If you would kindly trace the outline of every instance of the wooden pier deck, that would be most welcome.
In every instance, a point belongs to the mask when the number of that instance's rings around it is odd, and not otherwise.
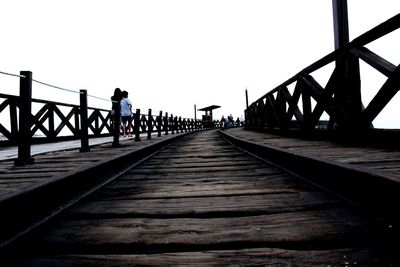
[[[301,155],[305,157],[328,161],[334,163],[341,164],[348,167],[373,172],[385,176],[390,177],[400,182],[400,151],[398,142],[392,146],[384,145],[380,145],[372,142],[367,146],[356,145],[351,143],[338,142],[327,140],[318,140],[290,137],[285,137],[277,134],[245,130],[242,128],[230,128],[226,132],[241,139],[246,140],[260,144],[283,149]]]
[[[80,153],[79,148],[74,143],[68,142],[63,142],[67,145],[59,145],[49,144],[50,149],[43,147],[46,144],[37,145],[34,165],[14,166],[13,155],[13,151],[8,151],[4,153],[4,157],[9,159],[0,160],[0,200],[14,196],[55,181],[61,180],[80,171],[92,168],[118,158],[126,154],[132,153],[144,148],[176,137],[178,135],[164,135],[162,136],[148,140],[144,138],[142,142],[134,142],[133,139],[121,139],[121,147],[115,148],[111,147],[112,139],[105,143],[102,141],[100,145],[96,141],[92,141],[92,147],[90,152]]]
[[[357,207],[330,193],[301,179],[296,175],[235,148],[214,131],[204,131],[189,135],[168,147],[142,163],[126,172],[113,182],[85,199],[60,216],[53,222],[25,240],[15,248],[19,251],[18,258],[11,258],[11,263],[23,266],[123,266],[224,266],[228,265],[251,266],[346,266],[395,265],[400,262],[396,254],[397,248],[390,243],[390,238],[395,238],[393,228],[369,216]],[[237,136],[241,130],[231,129]]]

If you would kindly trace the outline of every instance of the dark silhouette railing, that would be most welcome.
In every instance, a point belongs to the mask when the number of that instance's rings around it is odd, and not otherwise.
[[[80,113],[82,109],[80,105],[75,105],[37,99],[32,99],[32,103],[37,103],[42,104],[42,107],[30,117],[32,143],[43,143],[76,139],[80,139]],[[139,109],[137,109],[132,124],[132,132],[136,137],[146,133],[149,140],[154,133],[158,136],[191,131],[203,129],[201,120],[188,119],[166,114],[161,111],[156,115],[151,114],[152,110],[150,108],[147,114],[141,114]],[[8,107],[10,120],[10,131],[0,121],[0,132],[3,136],[4,140],[0,141],[1,145],[16,145],[18,142],[18,120],[19,96],[0,94],[0,99],[4,99],[0,106],[0,113],[4,112]],[[88,113],[87,122],[90,138],[108,136],[112,136],[113,123],[111,119],[111,110],[87,107]],[[69,134],[65,135],[60,135],[64,129],[69,129]],[[65,112],[65,108],[70,109]],[[43,134],[38,135],[39,131]],[[58,118],[59,122],[55,123]],[[64,108],[63,112],[60,108]]]
[[[343,47],[331,53],[303,70],[296,75],[263,96],[249,106],[245,111],[246,128],[289,129],[298,128],[296,129],[310,130],[318,128],[339,129],[355,131],[372,128],[372,122],[400,89],[400,68],[367,49],[366,45],[395,30],[400,27],[400,14],[395,16],[355,39]],[[361,88],[359,62],[360,58],[362,60],[387,77],[386,81],[368,105],[364,107],[361,98]],[[324,89],[312,76],[311,73],[333,62],[337,63]],[[330,120],[325,123],[320,120],[325,111]],[[295,85],[292,95],[288,88],[291,85]],[[317,103],[312,109],[312,98]],[[299,104],[300,98],[303,103]]]
[[[41,106],[38,111],[31,115],[29,119],[31,136],[32,136],[32,143],[38,143],[60,141],[75,139],[80,139],[80,105],[75,105],[37,99],[32,99],[32,104],[37,104]],[[8,107],[10,129],[7,129],[0,121],[0,132],[3,136],[4,140],[0,141],[0,145],[14,145],[18,144],[18,122],[19,114],[17,112],[21,105],[18,96],[0,94],[0,99],[4,99],[0,106],[0,113],[5,113]],[[88,107],[88,114],[87,123],[91,133],[88,135],[92,137],[110,136],[111,131],[110,120],[110,110]]]
[[[118,127],[114,129],[114,119],[111,110],[89,107],[87,105],[87,99],[88,95],[86,90],[80,90],[80,104],[76,105],[37,99],[32,99],[32,77],[32,73],[27,71],[22,71],[20,75],[12,75],[20,78],[20,96],[0,94],[0,115],[4,118],[5,116],[9,118],[0,122],[0,134],[2,138],[0,145],[5,146],[14,145],[18,145],[18,157],[16,164],[21,165],[35,162],[31,156],[31,143],[43,143],[79,139],[81,140],[81,152],[89,151],[89,138],[110,136],[114,136],[114,142],[119,142],[119,118],[115,119],[118,121]],[[150,140],[154,134],[158,136],[200,130],[204,129],[202,121],[198,120],[182,118],[179,116],[169,115],[161,111],[154,116],[150,108],[147,114],[142,114],[138,108],[133,115],[133,119],[131,131],[135,137],[134,141],[140,141],[143,136]],[[32,113],[32,105],[36,105],[36,111]],[[9,126],[4,124],[9,122]]]

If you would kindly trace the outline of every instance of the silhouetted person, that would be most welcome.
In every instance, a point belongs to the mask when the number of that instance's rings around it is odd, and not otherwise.
[[[128,97],[128,93],[127,91],[123,91],[122,94],[123,97],[120,103],[121,103],[121,118],[123,130],[123,136],[125,137],[127,134],[130,138],[131,135],[132,117],[132,104],[129,98]]]
[[[113,122],[113,141],[112,146],[115,147],[120,146],[119,142],[120,126],[120,102],[122,99],[122,92],[119,87],[114,90],[114,94],[111,98],[112,104],[112,109],[111,113]]]

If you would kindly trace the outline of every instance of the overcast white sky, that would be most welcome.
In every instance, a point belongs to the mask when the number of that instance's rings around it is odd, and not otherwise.
[[[130,1],[126,0],[70,0],[66,1],[46,0],[0,0],[1,41],[0,46],[0,70],[17,74],[21,70],[33,71],[33,78],[54,85],[74,90],[87,89],[89,94],[108,99],[116,87],[127,90],[135,108],[140,108],[143,112],[150,108],[156,112],[160,110],[186,117],[193,117],[194,103],[199,108],[214,104],[223,106],[214,112],[215,118],[231,114],[235,117],[242,115],[245,108],[245,88],[249,90],[249,102],[253,101],[334,49],[331,0],[266,0],[262,1],[212,0],[191,1],[187,0]],[[350,32],[350,40],[400,12],[400,0],[348,0]],[[388,40],[395,43],[381,42],[370,48],[395,64],[400,64],[399,33],[394,33]],[[77,103],[77,95],[34,84],[33,93],[34,98],[45,98],[57,101]],[[398,95],[380,118],[380,125],[400,125],[397,107],[400,101]],[[18,94],[18,78],[0,75],[0,93]],[[109,102],[89,99],[89,106],[111,107]],[[373,81],[381,82],[383,78],[377,75]],[[373,93],[365,93],[364,99],[371,98]],[[362,65],[362,72],[369,69]],[[373,92],[374,88],[367,88],[369,92]]]

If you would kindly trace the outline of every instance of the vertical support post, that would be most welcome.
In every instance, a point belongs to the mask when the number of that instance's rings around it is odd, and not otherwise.
[[[147,123],[148,121],[147,130],[147,139],[151,139],[151,134],[153,126],[152,122],[153,122],[152,114],[152,110],[150,108],[148,111],[148,119]]]
[[[333,13],[334,33],[335,49],[338,49],[346,45],[349,41],[348,16],[347,4],[347,0],[332,0],[333,8]]]
[[[302,100],[303,110],[304,124],[304,128],[307,129],[311,129],[312,127],[311,121],[312,119],[312,113],[311,96],[310,94],[305,87],[302,87]]]
[[[162,125],[162,111],[159,112],[158,123],[158,127],[159,125],[158,130],[158,137],[161,137]]]
[[[175,127],[173,114],[172,113],[170,118],[171,126],[171,133],[174,134],[174,127]]]
[[[100,131],[99,119],[100,111],[97,110],[93,112],[96,112],[96,116],[94,121],[95,125],[95,130],[94,135],[96,136],[100,136],[101,132]]]
[[[166,112],[164,119],[165,134],[166,135],[168,135],[169,126],[168,123],[168,112]]]
[[[178,121],[180,132],[183,133],[183,126],[181,116],[180,116]]]
[[[55,128],[54,117],[55,104],[51,103],[52,104],[47,104],[48,106],[48,127],[50,140],[54,140],[56,136],[55,132]]]
[[[246,102],[246,110],[249,106],[248,101],[248,91],[246,88],[245,92]]]
[[[113,140],[112,147],[119,147],[120,145],[119,141],[120,133],[120,125],[121,127],[120,118],[120,101],[117,101],[112,103],[114,113],[113,118]]]
[[[337,61],[335,70],[338,74],[338,79],[335,85],[336,89],[334,99],[335,104],[338,108],[336,113],[336,127],[349,130],[354,130],[359,127],[360,117],[364,108],[363,107],[361,95],[361,86],[360,73],[359,58],[348,52],[342,55]]]
[[[286,113],[287,107],[285,99],[283,95],[283,89],[281,86],[278,91],[276,102],[276,110],[278,117],[279,125],[281,129],[283,129],[287,127],[288,121],[286,118]]]
[[[78,133],[77,134],[77,135],[81,134],[79,133],[80,125],[80,107],[76,107],[74,111],[74,124],[75,128]]]
[[[87,90],[80,90],[80,133],[81,145],[80,152],[86,152],[90,151],[89,145],[88,130],[88,113],[87,94]]]
[[[134,119],[134,127],[135,137],[134,141],[139,142],[137,141],[141,141],[140,134],[140,109],[136,109],[136,111]]]
[[[18,124],[17,105],[17,100],[13,98],[11,99],[10,100],[10,104],[9,108],[10,110],[10,118],[11,130],[12,142],[17,144],[18,132]]]
[[[194,119],[196,122],[197,116],[197,112],[196,103],[194,106]]]
[[[24,76],[20,78],[20,86],[19,109],[19,123],[18,140],[17,138],[18,146],[18,157],[14,162],[16,166],[20,166],[28,164],[34,164],[34,158],[31,157],[31,142],[32,138],[31,131],[31,123],[32,91],[32,72],[28,71],[21,71],[19,75]]]

